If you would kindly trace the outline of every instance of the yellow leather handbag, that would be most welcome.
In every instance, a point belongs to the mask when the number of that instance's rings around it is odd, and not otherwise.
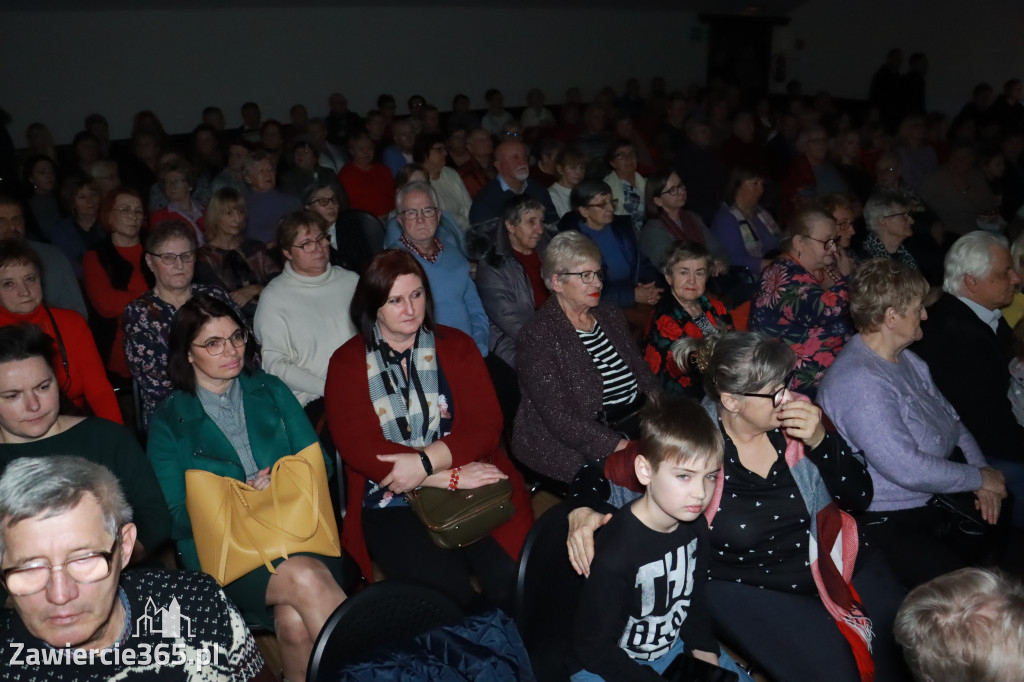
[[[261,492],[243,482],[201,470],[185,471],[187,509],[191,520],[197,553],[202,570],[212,576],[223,586],[263,565],[272,573],[276,573],[271,561],[301,552],[340,557],[340,542],[328,488],[326,471],[319,443],[314,443],[295,455],[283,457],[273,465],[270,485]]]

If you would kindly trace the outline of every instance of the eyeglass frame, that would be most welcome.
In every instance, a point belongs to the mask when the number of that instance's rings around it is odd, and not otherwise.
[[[297,248],[306,253],[312,253],[319,247],[325,243],[330,241],[330,236],[326,233],[321,233],[320,235],[299,243],[292,243],[289,248]]]
[[[0,583],[11,595],[21,597],[33,595],[45,590],[54,572],[60,571],[77,584],[93,584],[101,581],[109,577],[113,570],[113,559],[121,539],[120,530],[115,535],[110,551],[95,551],[79,557],[70,558],[56,565],[51,565],[48,561],[44,564],[16,566],[0,570]],[[32,592],[18,594],[9,588],[7,583],[9,576],[13,573],[35,570],[47,567],[49,572],[45,581],[40,588]],[[101,557],[106,561],[107,571],[103,576],[90,581],[80,581],[65,571],[67,564],[97,557]]]
[[[430,220],[440,215],[441,209],[435,206],[429,206],[418,209],[406,209],[401,211],[397,211],[397,215],[400,216],[407,221],[414,221],[421,217],[424,220]],[[431,215],[427,215],[426,211],[430,211]]]
[[[772,394],[743,392],[738,394],[747,397],[758,397],[772,400],[773,410],[783,404],[783,400],[785,396],[786,391],[791,390],[790,385],[795,371],[791,371],[784,377],[782,387]]]
[[[141,209],[137,210],[133,209],[129,206],[120,206],[111,209],[127,217],[139,218],[144,219],[145,217],[145,210]]]
[[[909,211],[904,211],[896,213],[888,214],[881,216],[881,219],[888,219],[900,217],[912,218],[912,212],[908,210]]]
[[[311,200],[306,206],[312,206],[315,204],[325,208],[330,205],[340,205],[340,200],[335,196],[329,197],[323,197]]]
[[[244,348],[249,340],[249,331],[244,328],[240,328],[228,337],[211,337],[203,344],[190,343],[190,346],[204,348],[210,356],[216,357],[222,354],[226,349],[229,342],[233,348]],[[234,339],[241,333],[241,343],[236,343]],[[212,343],[215,348],[218,344],[221,349],[215,353],[211,345]]]
[[[838,237],[833,238],[826,240],[822,240],[812,237],[808,235],[799,235],[805,239],[809,239],[819,243],[823,245],[826,251],[832,250],[838,247]]]
[[[592,284],[595,277],[600,281],[604,283],[607,273],[605,267],[598,270],[594,270],[578,272],[563,272],[555,273],[561,276],[579,276],[583,284]],[[587,276],[589,276],[589,281],[587,280]]]
[[[686,192],[686,188],[685,184],[681,183],[680,184],[663,190],[659,192],[657,196],[671,195],[675,195]]]
[[[597,204],[586,204],[580,208],[600,208],[604,209],[609,208],[609,204],[612,211],[618,207],[618,200],[613,197],[609,197],[608,201]]]
[[[160,262],[167,266],[172,266],[179,262],[183,265],[195,263],[197,251],[193,249],[185,252],[177,253],[164,252],[164,253],[147,252],[147,254],[160,260]]]

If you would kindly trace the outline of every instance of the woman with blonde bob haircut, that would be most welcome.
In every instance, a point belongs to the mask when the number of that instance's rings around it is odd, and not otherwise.
[[[246,217],[246,205],[243,195],[233,188],[225,187],[214,193],[207,208],[206,221],[206,242],[198,251],[195,272],[195,282],[216,286],[228,292],[234,303],[240,307],[247,322],[252,323],[261,291],[282,269],[264,243],[245,237]]]
[[[988,465],[977,443],[932,380],[927,364],[907,347],[922,338],[921,321],[928,317],[922,301],[929,288],[923,276],[903,263],[881,258],[865,262],[851,280],[851,314],[859,333],[852,337],[825,376],[819,395],[821,404],[851,447],[864,453],[874,486],[874,499],[858,521],[870,544],[880,548],[905,586],[909,588],[978,559],[979,548],[956,542],[961,534],[939,539],[934,531],[946,521],[946,512],[929,504],[934,494],[965,494],[987,524],[996,524],[1006,492],[1003,474]]]

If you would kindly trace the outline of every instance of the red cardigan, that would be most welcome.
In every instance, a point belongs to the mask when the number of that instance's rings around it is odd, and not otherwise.
[[[441,440],[451,449],[454,467],[489,458],[513,482],[514,517],[491,533],[510,556],[516,559],[533,521],[531,503],[523,480],[498,443],[502,425],[502,414],[483,360],[472,338],[455,328],[439,326],[435,335],[439,362],[452,392],[454,415],[453,432]],[[411,452],[416,450],[386,440],[369,398],[365,344],[358,334],[338,349],[330,361],[325,392],[326,412],[331,433],[345,467],[348,481],[346,517],[341,536],[342,547],[359,565],[365,577],[372,582],[372,569],[362,530],[362,505],[366,480],[382,480],[390,471],[393,465],[376,460],[376,454]]]
[[[395,207],[395,186],[390,170],[382,164],[374,163],[366,170],[361,169],[353,163],[347,163],[337,175],[349,198],[350,208],[365,210],[378,217],[385,216]]]
[[[55,340],[54,362],[56,370],[57,383],[64,395],[80,408],[88,405],[94,415],[121,424],[123,420],[115,394],[106,374],[92,335],[84,318],[75,311],[57,308],[50,308],[64,344],[70,370],[70,382],[67,381],[53,325],[42,304],[29,314],[14,314],[0,307],[0,326],[27,323],[36,325]]]

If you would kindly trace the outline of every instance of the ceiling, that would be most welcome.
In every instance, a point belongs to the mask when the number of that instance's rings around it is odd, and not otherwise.
[[[239,7],[265,8],[282,7],[404,6],[429,4],[411,0],[291,0],[181,0],[90,0],[88,10],[158,10],[181,9],[217,9]],[[806,0],[632,0],[628,7],[651,10],[677,10],[711,14],[727,14],[753,16],[786,16],[794,9],[806,3]],[[45,11],[79,11],[85,8],[80,0],[0,0],[0,10]],[[582,7],[608,9],[622,8],[622,0],[521,0],[514,5],[531,8],[554,7]],[[494,0],[441,0],[429,3],[433,6],[462,7],[494,7]]]

